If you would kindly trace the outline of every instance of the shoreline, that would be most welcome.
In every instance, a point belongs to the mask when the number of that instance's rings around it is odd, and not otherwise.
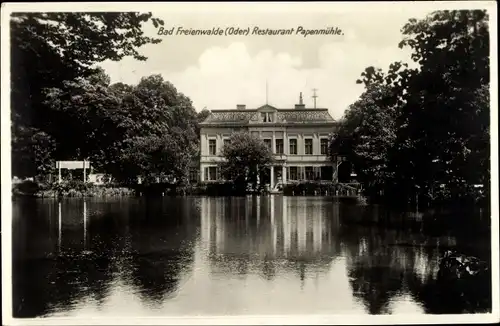
[[[270,191],[265,186],[256,190],[242,189],[228,182],[216,183],[199,183],[180,186],[169,184],[144,184],[132,185],[110,184],[98,185],[91,183],[84,183],[80,181],[72,181],[60,183],[46,184],[29,181],[25,181],[20,183],[12,184],[12,198],[109,198],[120,197],[124,198],[139,197],[174,197],[197,196],[224,197],[261,196],[277,195],[291,197],[325,197],[355,201],[362,205],[377,205],[394,206],[404,209],[410,207],[424,210],[436,208],[460,206],[484,208],[489,208],[489,202],[482,200],[455,200],[448,198],[415,205],[410,198],[405,202],[400,201],[394,202],[397,198],[373,196],[366,195],[356,189],[347,193],[339,185],[310,182],[299,182],[287,184],[278,192]]]

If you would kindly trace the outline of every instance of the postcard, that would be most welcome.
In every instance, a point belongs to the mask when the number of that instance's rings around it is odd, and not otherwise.
[[[91,3],[2,3],[2,283],[3,321],[4,325],[175,324],[336,324],[491,323],[499,321],[497,7],[495,2],[401,2]]]

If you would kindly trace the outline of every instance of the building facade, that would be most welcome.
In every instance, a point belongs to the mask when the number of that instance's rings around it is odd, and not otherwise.
[[[223,147],[229,140],[232,133],[237,132],[248,132],[262,139],[271,149],[275,159],[274,165],[269,169],[269,173],[259,181],[270,185],[272,190],[276,185],[305,180],[333,180],[336,170],[336,165],[332,163],[328,155],[328,147],[330,134],[335,131],[337,124],[326,108],[306,108],[300,95],[299,104],[295,104],[295,108],[277,108],[267,104],[255,109],[249,109],[244,105],[239,105],[233,110],[212,110],[210,115],[201,123],[200,135],[201,139],[200,178],[202,182],[219,181],[221,177],[219,172],[218,165],[223,159],[220,154]]]

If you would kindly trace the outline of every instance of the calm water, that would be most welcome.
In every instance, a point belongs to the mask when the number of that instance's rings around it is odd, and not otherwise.
[[[489,310],[488,303],[473,306],[443,292],[436,283],[439,258],[444,249],[456,247],[476,255],[490,255],[487,250],[489,239],[479,228],[467,227],[467,232],[451,232],[449,227],[427,227],[420,216],[390,215],[380,207],[335,202],[332,198],[271,196],[238,198],[168,198],[149,200],[143,198],[102,200],[87,199],[47,200],[18,200],[13,203],[13,297],[15,317],[96,316],[139,316],[273,314],[383,314],[484,312]]]

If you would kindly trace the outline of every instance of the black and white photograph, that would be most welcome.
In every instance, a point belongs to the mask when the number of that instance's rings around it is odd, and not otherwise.
[[[4,325],[175,324],[378,324],[499,322],[497,5],[495,1],[431,2],[350,2],[2,3],[1,20],[2,319]]]

